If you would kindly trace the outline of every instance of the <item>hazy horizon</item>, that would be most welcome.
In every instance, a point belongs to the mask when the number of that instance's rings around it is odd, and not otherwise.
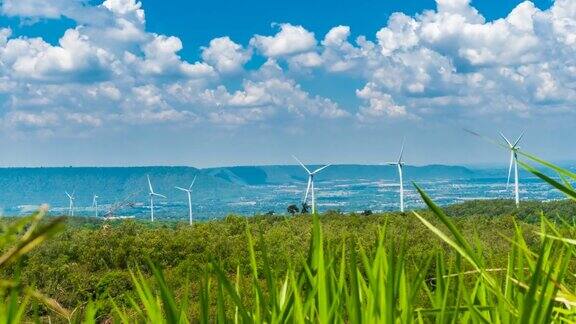
[[[33,165],[29,166],[25,165],[5,166],[0,166],[0,169],[13,169],[20,168],[24,169],[43,168],[146,168],[163,167],[170,168],[187,167],[202,170],[221,168],[250,167],[264,167],[287,166],[299,166],[298,164],[288,163],[282,164],[260,164],[228,165],[219,165],[199,167],[194,165],[172,165],[168,164],[162,165]],[[486,162],[488,163],[470,164],[451,164],[443,163],[417,164],[407,163],[404,165],[412,167],[443,166],[463,167],[471,169],[477,169],[492,168],[496,169],[501,168],[508,168],[508,164],[495,162],[494,163]],[[382,163],[329,163],[333,166],[380,166],[393,167]],[[548,161],[561,166],[571,166],[576,163],[576,160],[567,160],[563,161]],[[308,166],[321,166],[326,164],[320,163],[304,163]]]
[[[73,193],[77,216],[94,216],[93,197],[97,194],[101,213],[110,210],[116,215],[133,216],[142,219],[148,219],[150,211],[148,177],[155,191],[167,197],[154,202],[158,219],[177,220],[186,215],[187,199],[175,186],[186,187],[195,179],[193,191],[194,211],[199,219],[210,219],[214,217],[223,217],[231,213],[246,215],[265,213],[271,210],[282,213],[290,204],[300,204],[306,190],[307,173],[298,165],[264,167],[196,169],[187,167],[45,168],[24,168],[10,169],[0,168],[0,185],[5,189],[0,194],[0,215],[26,215],[35,210],[40,204],[49,203],[53,215],[68,213],[69,201],[66,192]],[[395,166],[384,166],[335,165],[320,172],[315,178],[315,189],[319,211],[336,209],[346,212],[360,211],[367,209],[378,211],[397,210],[399,189],[398,172]],[[411,183],[416,183],[423,188],[442,206],[469,200],[512,198],[512,186],[507,185],[507,174],[506,167],[486,169],[472,169],[456,166],[438,166],[404,167],[404,192],[408,208],[423,207],[423,202]],[[522,169],[520,175],[520,187],[522,199],[544,201],[562,199],[564,194]]]

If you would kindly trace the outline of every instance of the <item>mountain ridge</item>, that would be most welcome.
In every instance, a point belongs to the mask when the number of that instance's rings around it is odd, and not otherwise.
[[[206,168],[201,170],[215,177],[236,183],[246,185],[259,185],[289,183],[305,181],[307,177],[305,171],[298,165],[268,165],[264,166],[238,166],[228,167]],[[318,180],[338,180],[338,178],[353,179],[366,179],[370,180],[385,179],[392,179],[398,176],[396,166],[382,165],[342,164],[333,165],[318,174]],[[474,177],[478,175],[476,171],[465,167],[448,165],[432,164],[433,165],[419,166],[404,165],[406,179],[436,179],[465,178]],[[308,167],[311,171],[323,165],[309,165]]]

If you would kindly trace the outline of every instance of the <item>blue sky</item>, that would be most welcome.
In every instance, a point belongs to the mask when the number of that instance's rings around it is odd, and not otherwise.
[[[348,1],[213,1],[209,2],[141,0],[82,1],[78,0],[2,0],[0,10],[0,123],[0,146],[3,166],[95,165],[180,165],[205,166],[291,163],[291,153],[313,163],[380,163],[396,155],[402,138],[406,138],[408,164],[458,164],[507,163],[506,153],[461,131],[468,127],[495,138],[499,129],[513,137],[528,129],[523,148],[555,161],[576,159],[576,154],[562,149],[572,144],[576,93],[576,4],[570,0],[524,2],[451,0],[421,1],[363,1],[353,5]]]

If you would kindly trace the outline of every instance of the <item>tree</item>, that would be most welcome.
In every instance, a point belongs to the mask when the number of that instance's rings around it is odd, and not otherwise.
[[[373,214],[372,210],[368,209],[366,210],[364,210],[361,214],[364,216],[368,216]]]
[[[304,214],[308,214],[309,212],[310,207],[305,201],[303,204],[302,202],[301,213]]]
[[[287,209],[287,212],[293,216],[300,211],[298,207],[294,204],[290,205],[289,205]]]

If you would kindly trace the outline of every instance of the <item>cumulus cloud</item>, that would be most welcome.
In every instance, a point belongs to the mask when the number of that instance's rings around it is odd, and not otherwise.
[[[84,0],[52,0],[48,1],[42,0],[3,0],[0,6],[0,12],[4,15],[11,17],[20,17],[30,21],[35,21],[41,19],[57,19],[64,16],[75,20],[81,23],[85,23],[91,21],[97,17],[102,18],[104,14],[99,8],[91,6]]]
[[[317,52],[322,59],[320,67],[330,72],[362,77],[366,82],[366,86],[355,93],[364,103],[359,109],[358,118],[363,121],[385,117],[401,116],[405,113],[447,115],[499,113],[517,111],[523,114],[538,113],[540,109],[566,111],[558,108],[565,107],[575,98],[575,43],[576,3],[568,0],[556,0],[551,8],[543,11],[535,7],[533,3],[528,1],[521,3],[504,18],[488,21],[471,5],[469,0],[437,0],[437,10],[429,10],[414,16],[396,13],[391,16],[387,24],[376,33],[376,43],[360,35],[353,44],[349,39],[351,30],[345,26],[337,26],[327,33]]]
[[[323,63],[323,59],[318,53],[314,52],[308,52],[296,55],[288,59],[288,63],[295,68],[306,67],[304,68],[320,67]]]
[[[275,36],[254,36],[250,45],[245,47],[232,41],[229,37],[214,38],[201,52],[202,61],[190,62],[182,58],[179,53],[185,45],[178,37],[147,32],[145,15],[141,2],[134,0],[106,0],[99,5],[80,0],[41,1],[37,0],[5,0],[1,8],[3,15],[19,17],[30,24],[39,19],[58,19],[66,16],[79,24],[65,31],[57,44],[53,45],[41,38],[13,37],[10,28],[0,29],[0,92],[7,97],[4,105],[11,111],[2,116],[6,129],[19,130],[55,130],[51,135],[63,130],[99,128],[108,125],[160,123],[174,123],[189,124],[201,120],[217,123],[239,125],[274,118],[287,121],[309,115],[332,119],[349,115],[331,100],[311,94],[301,88],[297,81],[286,76],[284,70],[271,59],[256,71],[244,71],[243,66],[251,59],[254,48],[267,56],[287,58],[291,55],[296,63],[312,67],[320,66],[320,58],[310,50],[316,45],[314,34],[299,26],[281,24]],[[220,83],[230,74],[240,74],[242,78],[240,87],[232,91]]]
[[[234,42],[229,37],[222,37],[211,40],[209,46],[202,49],[202,59],[209,64],[215,67],[220,73],[232,73],[239,72],[243,66],[251,57],[251,53],[249,50],[245,50],[242,46]]]
[[[351,32],[349,26],[344,26],[340,25],[332,28],[325,36],[322,42],[323,48],[321,55],[323,64],[326,69],[331,72],[345,72],[352,71],[359,66],[360,61],[362,61],[364,56],[361,49],[357,48],[348,41]]]
[[[4,15],[11,16],[27,17],[34,18],[38,17],[47,18],[59,18],[62,16],[63,12],[67,6],[74,6],[78,5],[78,1],[63,0],[50,2],[38,0],[6,0],[2,2],[1,10]]]
[[[266,36],[256,35],[250,40],[250,44],[259,50],[264,55],[268,57],[277,57],[300,53],[313,49],[316,44],[316,40],[314,34],[301,26],[296,26],[285,23],[279,25],[280,30],[275,36]]]
[[[4,64],[10,67],[10,73],[15,77],[21,79],[31,79],[55,82],[96,81],[107,78],[108,70],[113,59],[106,50],[92,46],[89,39],[74,29],[68,29],[59,42],[59,46],[53,46],[40,39],[10,39],[0,51],[0,55]]]
[[[300,119],[309,116],[315,116],[332,119],[349,116],[347,112],[336,103],[329,99],[313,95],[302,89],[299,84],[283,75],[279,66],[274,61],[269,61],[254,74],[252,78],[244,81],[240,90],[230,92],[225,86],[220,86],[215,89],[207,89],[200,95],[200,102],[206,106],[216,107],[218,111],[213,117],[220,116],[232,120],[237,124],[262,120],[266,118],[278,119],[284,121],[296,118]]]
[[[404,106],[397,105],[391,95],[382,92],[378,90],[376,85],[372,83],[368,83],[363,89],[356,90],[356,95],[367,103],[367,105],[360,107],[357,117],[362,121],[374,122],[386,117],[393,118],[410,117]]]
[[[354,119],[362,123],[402,119],[472,117],[488,114],[516,113],[524,116],[557,111],[565,113],[576,98],[576,3],[571,0],[555,0],[550,9],[540,10],[529,0],[521,3],[503,18],[488,22],[469,0],[436,0],[437,8],[411,16],[396,12],[372,35],[352,37],[353,26],[335,26],[317,40],[315,34],[302,26],[288,23],[276,24],[270,35],[255,34],[247,44],[239,44],[226,36],[213,39],[200,49],[201,57],[198,61],[188,61],[180,54],[185,45],[178,37],[146,31],[146,18],[141,2],[134,0],[105,0],[99,5],[84,0],[4,0],[0,8],[3,15],[20,18],[29,24],[39,19],[57,19],[67,16],[78,24],[65,31],[56,45],[37,37],[13,36],[10,27],[0,28],[0,94],[5,97],[4,112],[0,114],[5,126],[13,125],[18,129],[64,129],[73,125],[83,129],[100,128],[109,125],[159,123],[188,125],[200,121],[226,125],[239,125],[270,122],[289,124],[304,120],[309,117],[332,119]],[[346,109],[335,100],[315,94],[300,84],[303,79],[315,81],[317,71],[324,75],[336,74],[355,80],[346,91],[357,98],[356,107],[347,102]],[[248,63],[264,61],[260,67]]]
[[[383,56],[388,56],[398,50],[407,50],[417,45],[419,41],[419,37],[416,32],[416,28],[418,27],[418,23],[412,18],[402,13],[394,13],[390,18],[387,26],[378,31],[376,35],[378,42],[381,48],[381,52]]]
[[[559,41],[566,45],[570,46],[573,50],[576,45],[576,4],[574,1],[566,0],[556,0],[548,15],[551,26],[552,25],[554,33]]]
[[[198,78],[209,77],[213,72],[213,68],[209,65],[205,63],[199,62],[192,64],[182,60],[177,53],[182,49],[182,43],[179,38],[172,36],[154,35],[151,40],[142,47],[145,56],[141,58],[133,54],[126,55],[127,61],[136,65],[141,73],[148,75],[167,77],[193,77]]]

